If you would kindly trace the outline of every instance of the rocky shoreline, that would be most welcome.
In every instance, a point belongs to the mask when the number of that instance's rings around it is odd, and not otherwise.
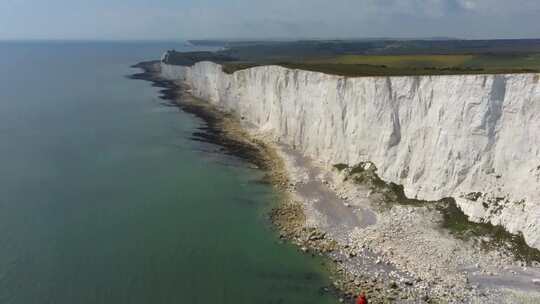
[[[201,141],[217,145],[223,149],[223,153],[239,157],[262,169],[267,169],[271,167],[269,163],[270,159],[266,156],[264,143],[251,138],[248,135],[245,131],[241,129],[235,118],[230,114],[224,113],[219,111],[210,105],[194,98],[183,88],[181,83],[177,83],[160,78],[154,68],[156,62],[152,61],[137,64],[131,67],[143,69],[143,72],[129,76],[129,78],[150,81],[154,87],[160,88],[160,99],[164,100],[166,106],[171,106],[178,107],[183,111],[195,115],[204,121],[206,125],[200,129],[200,132],[193,133],[191,138],[192,140]]]
[[[271,218],[282,238],[295,244],[305,253],[327,255],[334,263],[333,287],[328,288],[329,293],[334,288],[339,291],[340,302],[350,302],[360,290],[368,292],[371,303],[534,303],[540,299],[534,284],[537,267],[525,268],[504,249],[486,252],[470,241],[457,240],[439,227],[441,215],[436,209],[411,206],[395,206],[381,210],[375,203],[380,195],[368,186],[351,182],[341,171],[325,167],[302,157],[298,152],[282,146],[270,137],[259,133],[244,122],[241,117],[235,117],[191,96],[188,88],[183,88],[181,83],[160,79],[157,61],[136,65],[145,72],[131,77],[151,81],[155,86],[163,88],[161,98],[171,101],[185,111],[197,115],[208,123],[203,133],[194,134],[195,139],[214,143],[223,147],[224,152],[239,156],[268,172],[268,180],[284,193],[283,202],[271,212]],[[344,208],[364,220],[357,222],[352,219],[348,226],[340,226],[332,217],[343,213]],[[513,289],[509,281],[522,280],[524,288]],[[376,221],[371,223],[366,214],[376,214]],[[310,197],[310,193],[315,193],[320,197]]]
[[[155,71],[155,61],[136,64],[132,68],[141,68],[143,72],[129,76],[130,78],[148,81],[152,82],[153,86],[160,88],[161,99],[167,102],[167,106],[178,106],[184,111],[195,115],[205,121],[206,125],[203,132],[194,134],[193,140],[201,140],[221,146],[225,153],[239,157],[265,171],[265,180],[271,184],[283,194],[281,202],[270,211],[270,220],[279,234],[279,238],[297,245],[299,249],[306,254],[327,255],[333,263],[329,270],[333,275],[333,286],[324,287],[324,291],[335,293],[340,302],[353,300],[354,296],[359,290],[359,285],[337,262],[330,254],[337,251],[339,247],[338,243],[327,237],[325,233],[316,228],[306,226],[306,218],[302,203],[293,200],[288,190],[290,186],[289,179],[285,166],[275,147],[264,140],[256,137],[249,133],[242,127],[238,118],[228,113],[222,112],[205,102],[198,100],[189,94],[187,88],[182,87],[182,84],[163,79]],[[384,293],[382,287],[373,285],[373,292],[379,294],[378,298],[383,297]]]

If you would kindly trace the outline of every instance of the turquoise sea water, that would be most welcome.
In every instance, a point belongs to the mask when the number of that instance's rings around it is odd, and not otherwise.
[[[137,72],[128,66],[143,60],[158,58],[161,52],[170,48],[183,49],[179,43],[2,42],[0,49],[0,303],[115,303],[334,303],[333,297],[321,293],[321,288],[329,284],[320,260],[301,254],[292,246],[279,243],[267,219],[267,213],[277,198],[270,186],[259,183],[262,173],[249,168],[243,161],[215,152],[218,147],[190,140],[191,135],[204,122],[175,108],[163,106],[158,98],[158,90],[146,82],[127,79],[126,75]]]

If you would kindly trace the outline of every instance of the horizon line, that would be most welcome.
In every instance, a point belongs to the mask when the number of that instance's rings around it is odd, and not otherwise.
[[[457,40],[466,41],[484,41],[507,40],[540,40],[540,37],[514,38],[466,38],[437,36],[427,37],[382,37],[351,37],[347,38],[341,37],[300,37],[294,38],[286,37],[246,38],[155,38],[118,38],[114,39],[104,38],[0,38],[0,42],[178,42],[201,41],[280,41],[344,41],[367,40],[396,40],[407,41],[422,40],[445,41]]]

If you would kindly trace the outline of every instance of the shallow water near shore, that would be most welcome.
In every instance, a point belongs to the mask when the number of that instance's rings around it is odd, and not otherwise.
[[[244,161],[222,154],[217,146],[191,140],[192,134],[205,124],[201,120],[176,108],[164,106],[158,98],[158,90],[148,82],[133,80],[124,77],[139,71],[128,67],[140,61],[158,58],[161,52],[169,48],[183,49],[178,43],[13,42],[0,44],[0,155],[1,162],[0,186],[0,303],[308,303],[336,303],[336,298],[320,290],[330,284],[321,260],[304,255],[291,245],[280,244],[267,219],[268,211],[277,201],[278,195],[269,185],[259,182],[264,173],[253,169]]]

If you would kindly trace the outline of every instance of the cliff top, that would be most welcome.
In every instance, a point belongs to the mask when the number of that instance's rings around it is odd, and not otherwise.
[[[416,40],[412,41],[402,40],[314,40],[310,41],[252,41],[230,42],[210,41],[214,45],[221,43],[224,49],[216,52],[195,52],[183,53],[169,50],[162,60],[172,65],[190,65],[202,61],[211,61],[223,65],[226,72],[230,73],[251,67],[271,64],[292,68],[345,76],[393,76],[426,75],[483,74],[540,73],[540,40]],[[202,41],[203,46],[210,42]],[[191,43],[198,44],[197,40]]]

